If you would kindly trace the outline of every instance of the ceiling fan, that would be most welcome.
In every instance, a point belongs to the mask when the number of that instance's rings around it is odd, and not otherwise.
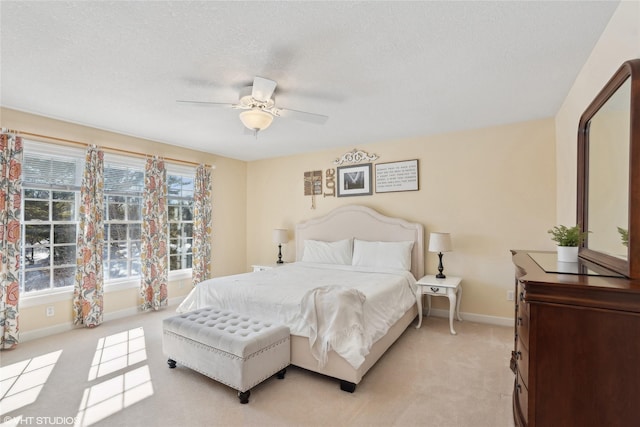
[[[229,106],[230,108],[243,110],[239,115],[240,119],[246,128],[252,131],[256,136],[259,131],[264,130],[270,126],[274,117],[290,118],[307,122],[318,124],[323,124],[327,121],[328,117],[324,115],[276,107],[274,93],[277,83],[272,80],[256,76],[252,85],[244,87],[240,90],[239,102],[235,104],[215,102],[178,100],[177,102],[204,105],[216,105]]]

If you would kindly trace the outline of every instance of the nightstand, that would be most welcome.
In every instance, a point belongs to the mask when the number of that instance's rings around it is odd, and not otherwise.
[[[280,264],[275,263],[273,264],[268,264],[252,265],[253,272],[263,271],[268,270],[284,265],[284,263]]]
[[[431,309],[431,296],[443,296],[448,297],[450,302],[449,315],[450,331],[454,336],[456,333],[453,327],[454,310],[457,320],[462,321],[459,311],[460,302],[462,294],[461,278],[449,276],[443,279],[439,279],[434,275],[427,275],[417,281],[418,287],[416,293],[416,297],[418,308],[419,321],[416,328],[420,328],[422,321],[422,295],[427,295],[429,313]]]

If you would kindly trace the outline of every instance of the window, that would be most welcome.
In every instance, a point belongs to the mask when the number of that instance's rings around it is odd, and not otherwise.
[[[193,213],[194,205],[194,183],[195,173],[192,168],[190,175],[174,173],[173,174],[170,166],[167,176],[167,197],[169,228],[169,271],[192,268]]]
[[[25,141],[23,165],[23,199],[21,292],[41,291],[73,285],[75,276],[76,252],[77,209],[84,158],[83,150],[60,147],[54,148],[48,145]]]
[[[142,193],[144,185],[144,161],[140,159],[130,159],[106,153],[104,171],[104,237],[103,264],[105,281],[135,277],[141,277],[141,266],[140,255],[141,251],[142,201]]]
[[[75,278],[76,248],[80,187],[85,161],[85,150],[29,141],[24,141],[23,182],[23,200],[21,292],[48,291],[58,288],[73,286]],[[141,277],[141,260],[142,195],[144,184],[144,160],[106,153],[104,164],[104,240],[103,262],[105,285],[123,279]],[[167,178],[169,233],[167,237],[169,244],[168,262],[170,271],[190,269],[192,262],[194,168],[168,164]]]

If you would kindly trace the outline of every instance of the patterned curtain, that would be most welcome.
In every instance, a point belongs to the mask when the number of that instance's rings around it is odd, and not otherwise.
[[[167,287],[168,283],[167,247],[168,231],[168,216],[166,204],[167,191],[166,184],[166,172],[164,161],[155,157],[147,159],[145,170],[145,186],[143,194],[142,223],[142,250],[141,254],[142,276],[140,293],[142,301],[141,307],[142,311],[157,310],[168,303]]]
[[[0,349],[12,349],[18,344],[19,334],[18,322],[19,280],[21,245],[20,231],[21,207],[21,191],[22,187],[21,174],[23,151],[21,138],[14,135],[2,132],[0,143],[0,237],[1,241],[0,262]]]
[[[211,253],[211,244],[210,240],[211,230],[211,170],[204,165],[199,165],[196,170],[195,180],[194,203],[194,208],[193,245],[192,252],[193,256],[192,269],[192,283],[195,285],[209,278],[209,269]]]
[[[74,291],[73,304],[74,324],[82,324],[90,328],[100,325],[103,320],[103,286],[104,282],[103,263],[104,227],[103,225],[104,205],[104,153],[93,146],[87,147],[86,162],[81,187],[79,213],[79,223],[77,241],[76,273]]]

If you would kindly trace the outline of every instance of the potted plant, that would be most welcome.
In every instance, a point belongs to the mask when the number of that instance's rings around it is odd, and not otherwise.
[[[562,225],[552,227],[553,228],[547,231],[552,235],[551,239],[557,243],[558,247],[558,262],[577,262],[578,258],[578,248],[580,245],[586,238],[588,232],[582,232],[578,225],[569,227]]]
[[[624,229],[620,227],[617,227],[617,229],[621,237],[621,241],[623,246],[628,247],[629,234],[628,229]]]

